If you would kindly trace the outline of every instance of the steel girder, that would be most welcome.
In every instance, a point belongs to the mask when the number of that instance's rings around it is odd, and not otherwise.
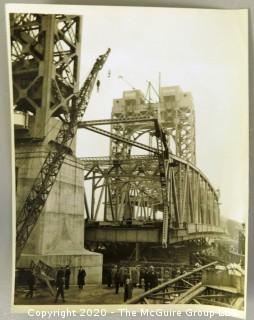
[[[90,182],[90,195],[85,196],[86,211],[88,220],[94,221],[98,220],[121,221],[128,218],[126,215],[127,208],[132,208],[132,219],[144,221],[162,219],[160,213],[163,209],[161,190],[159,165],[157,156],[131,156],[130,159],[119,159],[101,158],[81,158],[84,164],[85,174],[84,178],[87,192],[88,193]],[[167,176],[167,185],[170,211],[170,228],[181,228],[186,227],[190,224],[198,224],[219,226],[220,222],[219,215],[219,200],[217,192],[213,188],[207,179],[197,168],[178,158],[170,156],[169,160],[165,161]],[[104,196],[100,195],[104,192]]]
[[[179,304],[201,304],[217,306],[229,308],[235,308],[240,310],[244,310],[244,298],[242,293],[235,288],[219,286],[220,287],[213,287],[212,285],[208,285],[203,281],[202,272],[209,270],[216,271],[212,268],[218,263],[216,261],[203,266],[202,266],[190,271],[188,271],[153,288],[127,301],[126,304]]]

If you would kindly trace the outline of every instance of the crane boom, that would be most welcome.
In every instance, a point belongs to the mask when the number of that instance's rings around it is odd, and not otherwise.
[[[45,204],[66,156],[70,150],[69,146],[76,134],[79,121],[81,121],[87,107],[98,73],[102,68],[106,61],[110,52],[109,48],[106,53],[99,56],[94,64],[92,69],[76,97],[76,102],[68,117],[67,121],[64,121],[61,126],[56,138],[55,149],[49,152],[35,180],[22,208],[17,216],[16,225],[16,261],[18,261],[22,251],[24,248],[33,229],[36,224]]]

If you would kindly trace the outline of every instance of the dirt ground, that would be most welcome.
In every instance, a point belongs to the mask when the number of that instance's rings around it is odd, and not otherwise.
[[[91,286],[87,285],[81,290],[76,286],[72,286],[67,290],[64,291],[65,299],[65,304],[62,300],[60,296],[57,303],[54,302],[55,298],[56,297],[52,296],[48,288],[37,288],[35,289],[33,298],[27,298],[26,295],[28,291],[27,288],[20,288],[16,290],[14,304],[17,305],[45,305],[66,304],[71,305],[80,304],[82,305],[87,304],[124,304],[124,290],[121,286],[119,289],[119,293],[115,295],[115,288],[109,288],[105,286],[100,287],[96,286]],[[145,291],[140,288],[133,288],[133,296],[136,296]]]

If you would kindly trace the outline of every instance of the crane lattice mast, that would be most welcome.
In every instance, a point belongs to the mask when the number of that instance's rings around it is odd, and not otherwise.
[[[47,156],[35,180],[22,208],[17,216],[16,227],[16,260],[18,261],[22,251],[24,248],[33,229],[36,224],[45,204],[66,156],[70,151],[70,146],[73,139],[76,135],[78,124],[82,119],[87,107],[98,73],[102,68],[106,61],[110,52],[109,48],[106,53],[99,56],[94,64],[92,69],[76,97],[76,102],[69,114],[67,121],[63,122],[54,142],[54,150],[50,151]]]

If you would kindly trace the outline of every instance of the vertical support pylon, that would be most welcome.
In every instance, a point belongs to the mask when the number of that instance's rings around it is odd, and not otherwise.
[[[49,130],[48,126],[49,118],[51,117],[52,113],[50,108],[51,104],[51,96],[53,76],[55,72],[53,64],[54,44],[55,22],[55,15],[48,15],[43,18],[42,23],[42,27],[44,31],[44,41],[45,45],[44,50],[43,64],[42,83],[41,106],[36,109],[36,114],[33,129],[33,135],[36,137],[42,137],[46,136],[48,130]]]
[[[163,133],[162,129],[158,128],[157,129],[157,144],[159,153],[158,158],[159,172],[160,176],[161,192],[162,199],[163,215],[162,236],[162,246],[166,248],[168,245],[169,221],[170,221],[170,210],[168,192],[168,182],[167,180],[169,177],[166,172],[165,151],[163,145]]]

